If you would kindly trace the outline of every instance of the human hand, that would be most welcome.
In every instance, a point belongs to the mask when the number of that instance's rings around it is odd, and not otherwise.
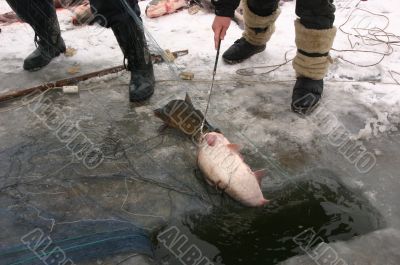
[[[220,40],[223,40],[229,27],[231,22],[231,18],[229,17],[215,16],[215,18],[212,25],[212,28],[214,32],[214,36],[215,48],[216,50],[218,48],[218,44]]]

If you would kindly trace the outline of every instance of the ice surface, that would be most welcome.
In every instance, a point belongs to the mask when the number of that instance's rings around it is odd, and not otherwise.
[[[196,172],[196,149],[190,140],[173,130],[158,133],[161,121],[154,117],[152,110],[161,106],[171,99],[182,98],[188,91],[199,110],[205,108],[214,57],[211,27],[213,16],[204,12],[191,16],[184,10],[175,14],[155,19],[143,18],[146,27],[162,48],[173,50],[189,49],[189,55],[176,59],[177,68],[196,73],[193,82],[177,82],[175,76],[165,64],[155,65],[157,88],[152,100],[142,104],[128,103],[127,85],[130,75],[122,73],[80,83],[80,95],[63,95],[53,89],[34,101],[20,100],[3,103],[0,112],[0,190],[1,221],[0,248],[19,243],[22,236],[37,226],[52,236],[72,223],[80,228],[89,222],[98,222],[99,224],[132,223],[155,233],[174,219],[180,220],[190,214],[208,215],[220,207],[237,207],[235,203],[207,186]],[[209,115],[209,122],[222,130],[231,141],[244,146],[243,155],[253,169],[267,168],[269,175],[263,182],[265,197],[287,192],[298,183],[313,172],[326,172],[321,175],[336,175],[350,191],[356,189],[362,202],[360,208],[378,212],[384,225],[368,226],[361,233],[373,232],[349,242],[337,242],[332,245],[349,264],[363,264],[366,258],[362,253],[370,253],[371,264],[400,263],[396,253],[400,226],[399,163],[400,90],[396,80],[400,81],[399,48],[393,43],[393,53],[376,66],[364,68],[345,63],[341,58],[361,64],[372,64],[381,58],[376,54],[332,51],[334,61],[327,79],[319,116],[301,117],[290,112],[291,92],[295,77],[290,62],[270,74],[261,74],[272,68],[249,68],[285,62],[285,52],[289,60],[295,53],[293,21],[294,17],[294,2],[284,2],[282,15],[277,22],[277,30],[265,52],[239,65],[232,66],[220,63]],[[111,32],[96,26],[75,28],[70,23],[70,11],[58,11],[63,35],[67,45],[77,49],[77,54],[71,57],[60,56],[44,69],[33,74],[22,71],[23,58],[33,49],[33,32],[24,24],[15,24],[2,28],[0,35],[0,94],[11,88],[30,87],[45,82],[68,77],[67,71],[70,66],[79,65],[81,74],[121,64],[122,54]],[[87,168],[78,154],[73,154],[56,130],[57,118],[63,118],[102,151],[104,159],[97,168]],[[345,129],[349,145],[360,145],[373,155],[376,161],[368,172],[362,172],[354,157],[358,152],[343,155],[340,146],[336,146],[327,121],[322,118],[329,116]],[[398,34],[400,2],[370,0],[361,2],[358,6],[386,16],[391,20],[386,32]],[[241,30],[233,23],[223,44],[222,51],[241,35]],[[351,49],[347,36],[339,32],[334,45],[335,49]],[[360,42],[356,48],[386,52],[386,45],[368,46],[353,36],[351,40]],[[385,26],[385,17],[369,18],[372,24],[362,24],[366,27]],[[374,252],[377,248],[372,242],[376,239],[386,251],[388,259]],[[337,25],[344,23],[347,13],[339,9],[337,15]],[[296,204],[299,198],[295,196],[281,206]],[[111,257],[106,263],[115,264],[124,258]],[[358,17],[364,23],[369,16],[362,10]],[[0,1],[0,12],[8,11],[5,1]],[[68,138],[68,131],[63,128],[61,136]],[[287,261],[301,263],[304,257]],[[237,217],[239,221],[247,215],[241,213]],[[386,225],[386,230],[371,232]],[[251,216],[259,216],[256,211],[250,211]],[[356,221],[354,227],[362,226],[362,222]],[[351,25],[345,28],[355,34]],[[337,199],[343,193],[339,188]]]
[[[382,264],[393,265],[398,264],[400,257],[399,251],[400,235],[400,231],[395,229],[386,229],[377,231],[367,235],[361,236],[347,242],[335,243],[321,247],[314,252],[310,253],[310,256],[306,255],[292,258],[279,264],[284,265],[304,265],[313,264],[316,262],[322,262],[329,254],[335,257],[337,262],[341,260],[350,265],[361,264]],[[335,259],[329,259],[324,263],[334,261]]]

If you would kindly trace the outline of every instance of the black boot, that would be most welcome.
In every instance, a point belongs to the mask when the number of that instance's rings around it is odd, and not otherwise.
[[[32,27],[35,33],[35,42],[37,45],[37,49],[25,59],[23,66],[25,70],[32,71],[37,70],[47,65],[52,59],[60,54],[65,52],[66,49],[65,44],[62,38],[53,0],[28,1],[12,0],[7,0],[8,3],[18,16]]]
[[[136,25],[132,19],[128,18],[122,23],[112,26],[112,29],[123,52],[125,57],[128,61],[127,70],[131,72],[131,80],[129,86],[129,95],[132,102],[145,100],[151,97],[154,92],[155,80],[151,58],[143,31],[140,25]]]
[[[295,85],[293,90],[291,107],[294,112],[302,114],[308,114],[312,112],[317,105],[322,95],[323,91],[323,80],[314,80],[309,78],[303,77],[298,77]]]
[[[66,47],[64,42],[60,34],[56,34],[56,32],[49,29],[48,34],[40,34],[36,33],[35,38],[35,42],[37,46],[36,50],[31,53],[24,61],[23,68],[28,71],[36,71],[40,69],[49,64],[52,59],[60,55],[60,53],[65,53]]]
[[[234,64],[239,63],[246,59],[250,58],[253,55],[261,52],[265,50],[266,46],[265,44],[263,45],[257,46],[250,43],[243,37],[234,42],[234,43],[222,56],[225,62],[229,64]]]

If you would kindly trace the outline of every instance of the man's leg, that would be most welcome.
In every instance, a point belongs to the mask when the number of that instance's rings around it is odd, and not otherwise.
[[[122,1],[125,0],[90,0],[92,7],[92,11],[95,16],[102,15],[105,19],[102,24],[107,27],[111,27],[124,55],[128,62],[127,70],[131,72],[131,80],[129,86],[130,101],[140,101],[148,99],[154,92],[155,81],[151,59],[141,22],[140,15],[140,11],[137,0],[126,0],[126,2],[132,9],[137,19],[134,19],[128,12]]]
[[[55,57],[61,53],[65,52],[66,48],[63,40],[61,36],[59,24],[57,18],[56,11],[52,0],[6,0],[19,17],[31,26],[35,32],[35,41],[37,44],[37,49],[25,59],[23,67],[26,70],[32,71],[37,70],[45,66]]]
[[[331,50],[336,33],[336,29],[333,25],[335,8],[333,4],[333,0],[297,0],[296,13],[300,18],[295,21],[296,39],[296,43],[298,50],[293,62],[293,66],[297,75],[297,80],[294,87],[291,106],[293,111],[304,114],[311,112],[319,101],[323,91],[323,79],[327,72],[330,62],[329,51]]]
[[[266,44],[270,39],[275,29],[275,22],[280,13],[280,9],[278,8],[279,0],[242,0],[244,14],[243,14],[245,26],[245,29],[243,33],[243,37],[239,39],[223,54],[223,58],[226,62],[231,64],[240,62],[248,58],[257,53],[264,51],[266,47]]]

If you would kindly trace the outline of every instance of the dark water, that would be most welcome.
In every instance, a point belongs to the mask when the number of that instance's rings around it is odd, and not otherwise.
[[[188,215],[180,224],[192,235],[193,241],[199,240],[199,249],[208,244],[214,246],[218,253],[210,253],[209,258],[220,261],[215,262],[229,265],[244,264],[275,264],[292,256],[305,253],[293,239],[301,233],[314,236],[311,246],[315,246],[323,242],[333,242],[339,240],[348,240],[356,236],[370,232],[384,226],[381,216],[357,190],[353,190],[345,186],[334,176],[329,172],[316,172],[312,175],[293,182],[289,182],[275,190],[265,190],[264,193],[272,202],[263,209],[252,209],[244,208],[234,205],[214,208],[210,214],[196,214]],[[182,264],[176,258],[168,264]],[[206,250],[202,253],[207,256]]]

